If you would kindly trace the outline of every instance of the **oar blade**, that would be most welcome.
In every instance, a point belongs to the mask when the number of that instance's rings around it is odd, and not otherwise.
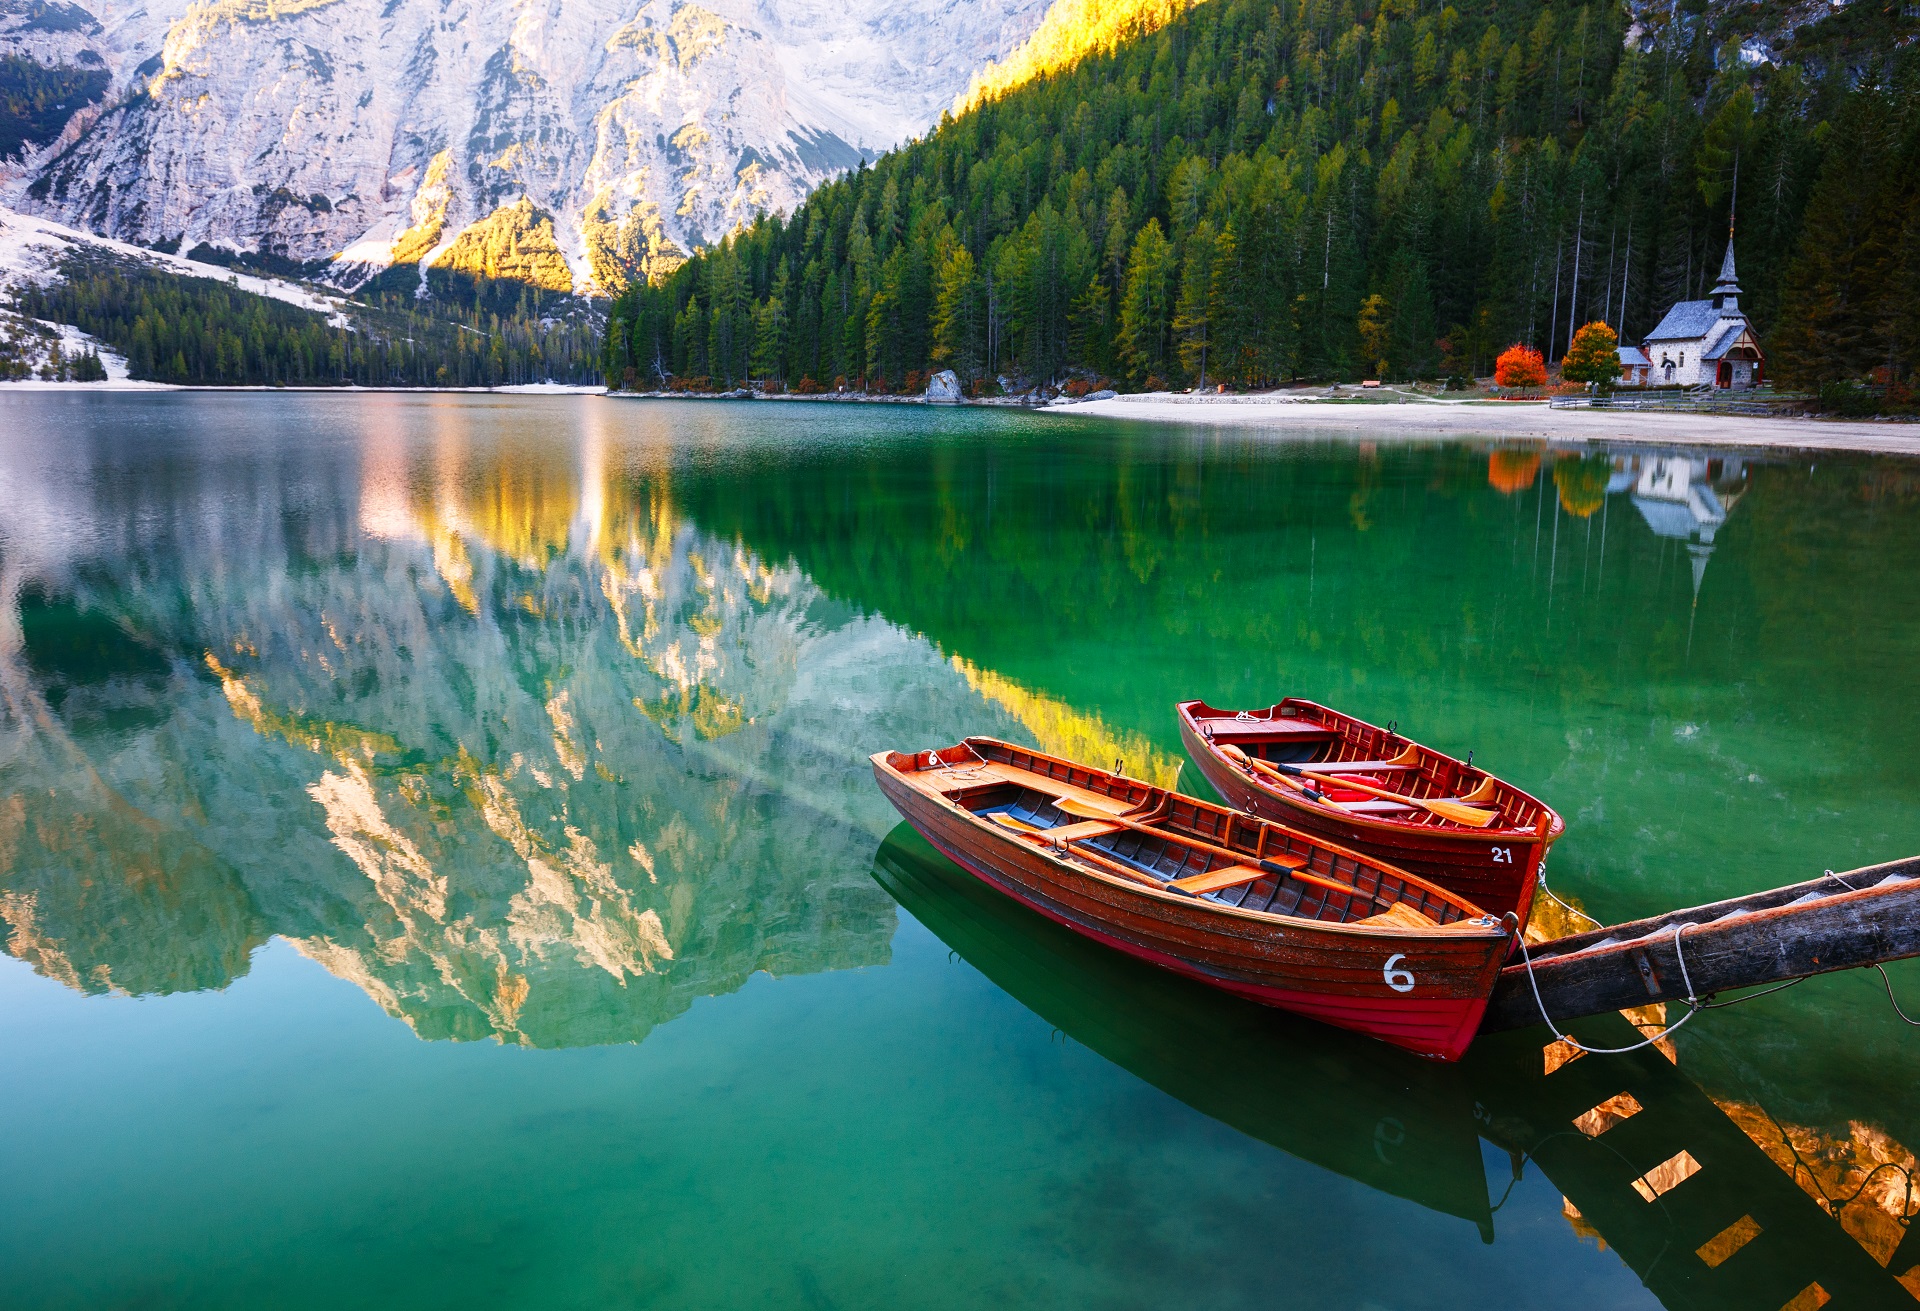
[[[1462,803],[1446,800],[1425,800],[1418,803],[1431,812],[1450,821],[1477,828],[1484,828],[1493,824],[1497,818],[1497,813]]]

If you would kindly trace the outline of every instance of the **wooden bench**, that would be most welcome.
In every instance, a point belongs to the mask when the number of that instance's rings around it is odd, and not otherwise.
[[[1063,780],[1000,762],[987,762],[976,767],[976,771],[1054,798],[1067,798],[1110,814],[1123,814],[1135,808],[1133,803],[1071,784]]]
[[[1057,844],[1077,841],[1123,831],[1123,826],[1099,821],[1085,821],[1080,823],[1054,827],[1040,831],[1049,839]]]
[[[1250,882],[1266,877],[1282,877],[1277,871],[1241,865],[1220,868],[1174,881],[1169,885],[1196,895]],[[1296,872],[1305,868],[1308,862],[1305,858],[1283,854],[1265,858],[1268,864],[1282,866],[1288,871]]]
[[[1305,720],[1243,721],[1223,719],[1199,721],[1203,736],[1216,741],[1245,739],[1298,738],[1316,738],[1333,739],[1339,736],[1334,730],[1324,725]]]
[[[1169,886],[1191,894],[1197,895],[1256,881],[1263,878],[1277,877],[1269,871],[1247,866],[1231,866],[1172,881]]]
[[[1432,929],[1439,927],[1434,920],[1421,912],[1401,902],[1396,902],[1385,912],[1354,921],[1354,925],[1380,927],[1395,927],[1415,929]]]

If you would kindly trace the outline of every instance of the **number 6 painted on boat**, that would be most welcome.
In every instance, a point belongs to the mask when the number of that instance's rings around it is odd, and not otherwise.
[[[1411,972],[1403,968],[1396,968],[1397,963],[1405,959],[1405,954],[1397,953],[1388,958],[1383,969],[1383,977],[1388,986],[1398,993],[1406,993],[1412,991],[1415,985],[1414,977]]]

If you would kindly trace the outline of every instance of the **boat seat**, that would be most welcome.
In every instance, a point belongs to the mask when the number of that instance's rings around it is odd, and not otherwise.
[[[1198,720],[1204,736],[1217,741],[1244,738],[1313,737],[1334,738],[1337,734],[1326,726],[1309,720],[1291,719],[1242,721],[1230,719]]]
[[[1054,827],[1043,831],[1045,836],[1055,842],[1072,842],[1094,837],[1102,836],[1122,830],[1123,826],[1116,824],[1092,820]]]
[[[1248,866],[1230,866],[1172,881],[1168,886],[1196,895],[1216,891],[1270,877],[1272,872]]]
[[[1059,779],[999,762],[987,762],[977,768],[980,773],[1057,799],[1064,797],[1112,814],[1124,813],[1135,808],[1133,803],[1071,784]]]
[[[1405,903],[1396,902],[1384,912],[1351,922],[1357,925],[1380,927],[1396,927],[1418,929],[1432,929],[1438,927],[1434,920]]]
[[[1370,814],[1412,810],[1417,808],[1404,803],[1376,799],[1350,802],[1337,802],[1333,803],[1349,813]]]

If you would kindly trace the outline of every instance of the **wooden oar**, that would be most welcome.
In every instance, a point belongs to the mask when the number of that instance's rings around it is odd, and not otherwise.
[[[1450,799],[1422,799],[1377,788],[1351,779],[1322,774],[1295,765],[1276,762],[1271,763],[1250,757],[1236,746],[1224,744],[1219,747],[1221,753],[1266,775],[1285,781],[1288,775],[1306,778],[1325,785],[1355,790],[1383,799],[1426,810],[1450,821],[1477,828],[1488,827],[1498,818],[1497,813]]]
[[[1183,835],[1175,835],[1126,818],[1095,810],[1069,798],[1056,798],[1052,804],[1063,812],[1085,818],[1099,818],[1160,839],[1227,858],[1239,865],[1249,865],[1279,876],[1347,895],[1367,897],[1378,904],[1390,906],[1394,903],[1376,893],[1368,893],[1356,887],[1304,871],[1305,859],[1295,858],[1279,861],[1259,858]]]

